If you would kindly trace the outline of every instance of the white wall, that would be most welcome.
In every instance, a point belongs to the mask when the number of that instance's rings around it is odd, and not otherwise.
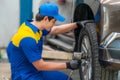
[[[40,4],[42,1],[43,0],[33,0],[33,16],[35,19],[35,16],[38,12]]]
[[[19,0],[0,0],[0,47],[6,47],[7,46],[10,39],[14,32],[15,33],[16,32],[19,26]]]

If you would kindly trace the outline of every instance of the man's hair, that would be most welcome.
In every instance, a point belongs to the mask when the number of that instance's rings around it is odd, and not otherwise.
[[[35,19],[36,21],[40,21],[44,19],[45,16],[41,15],[38,13],[37,12]],[[50,21],[50,20],[54,19],[54,17],[48,16],[48,20]]]

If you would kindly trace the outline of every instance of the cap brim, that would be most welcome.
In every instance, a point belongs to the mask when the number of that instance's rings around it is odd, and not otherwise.
[[[62,22],[65,21],[65,18],[59,14],[53,17],[55,18],[55,19]]]

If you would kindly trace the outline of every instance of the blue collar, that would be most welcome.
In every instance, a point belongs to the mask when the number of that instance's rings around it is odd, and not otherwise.
[[[38,32],[39,30],[37,27],[30,23],[34,21],[32,20],[27,20],[25,23],[26,25],[32,29],[34,33]]]

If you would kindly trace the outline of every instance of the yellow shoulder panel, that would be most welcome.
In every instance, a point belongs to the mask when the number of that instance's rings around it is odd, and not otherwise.
[[[36,35],[27,25],[26,27],[25,23],[23,23],[16,34],[14,35],[12,39],[12,43],[17,47],[19,47],[19,44],[22,39],[26,37],[30,37],[36,40],[36,43],[38,43],[38,39],[39,41],[42,36],[42,31],[38,32],[40,33],[36,32]]]

